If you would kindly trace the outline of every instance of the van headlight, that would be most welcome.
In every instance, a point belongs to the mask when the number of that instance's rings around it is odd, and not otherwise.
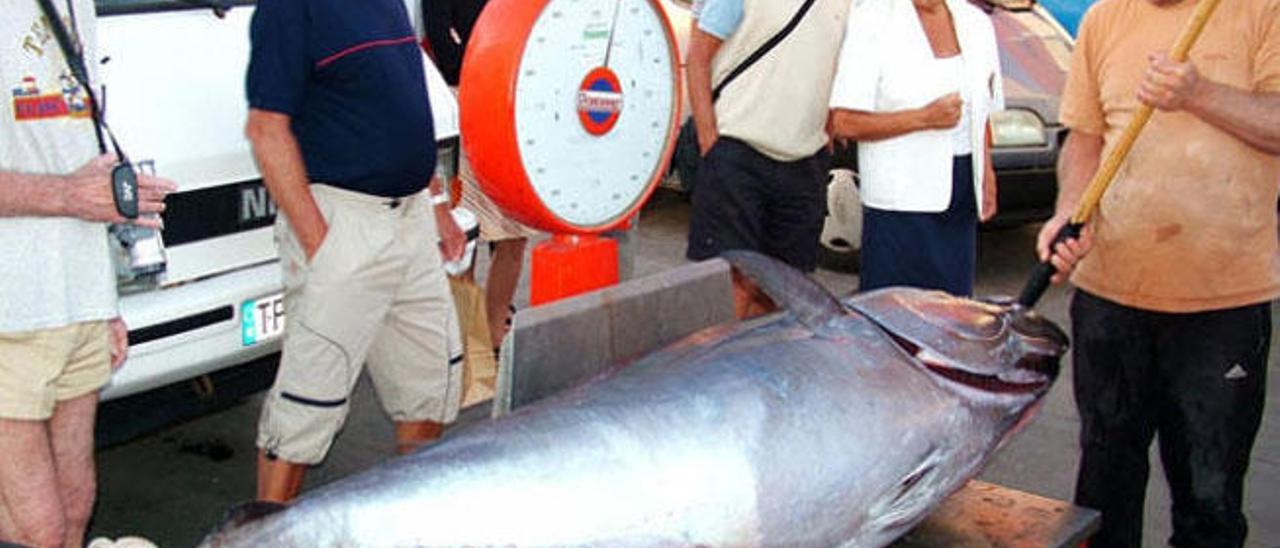
[[[1029,110],[1019,109],[1010,109],[996,112],[991,115],[993,147],[1004,147],[1043,146],[1047,144],[1045,124],[1037,114]]]

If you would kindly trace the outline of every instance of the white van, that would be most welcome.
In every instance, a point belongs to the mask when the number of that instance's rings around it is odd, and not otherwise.
[[[134,163],[153,162],[157,174],[177,182],[180,190],[168,198],[163,231],[168,267],[161,275],[134,279],[120,271],[121,310],[130,330],[130,358],[103,393],[104,400],[117,399],[181,381],[198,380],[204,391],[218,390],[215,374],[252,361],[253,367],[268,367],[270,355],[278,352],[284,325],[281,276],[271,229],[276,213],[259,175],[243,130],[248,112],[243,83],[249,52],[249,24],[253,11],[253,0],[97,0],[99,47],[106,119]],[[458,133],[456,104],[435,67],[426,62],[442,166],[451,166]],[[409,4],[416,21],[420,8]]]

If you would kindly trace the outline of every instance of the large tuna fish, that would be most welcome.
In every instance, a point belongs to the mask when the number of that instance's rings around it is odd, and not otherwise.
[[[462,430],[432,446],[311,492],[282,512],[243,511],[205,541],[205,546],[394,547],[453,545],[549,546],[553,545],[882,546],[904,533],[937,503],[974,475],[1005,436],[1031,412],[1054,378],[1067,340],[1058,328],[1030,312],[912,289],[888,289],[839,301],[798,272],[755,254],[732,254],[734,266],[755,280],[785,311],[746,322],[702,332],[561,395],[531,405],[501,419]]]

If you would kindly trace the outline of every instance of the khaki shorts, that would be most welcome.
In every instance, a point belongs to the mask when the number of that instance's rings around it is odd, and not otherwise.
[[[386,199],[313,183],[311,191],[329,226],[327,235],[311,261],[307,260],[284,215],[277,216],[276,232],[285,282],[286,327],[278,377],[263,406],[257,445],[269,454],[295,463],[314,464],[322,461],[348,413],[350,395],[366,363],[384,409],[396,422],[450,422],[456,418],[461,394],[462,347],[447,278],[441,266],[434,214],[425,192],[406,199],[394,209]]]
[[[0,418],[19,420],[46,420],[51,418],[58,402],[74,399],[102,388],[111,378],[110,331],[106,320],[48,329],[13,333],[0,333]]]

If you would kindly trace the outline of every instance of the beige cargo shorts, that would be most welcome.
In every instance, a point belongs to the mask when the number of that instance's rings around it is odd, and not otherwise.
[[[365,364],[384,409],[395,422],[452,422],[457,416],[461,394],[462,346],[447,277],[441,266],[434,212],[425,192],[397,201],[345,190],[314,183],[310,189],[328,225],[327,236],[309,262],[284,215],[278,215],[275,229],[284,274],[286,322],[280,366],[274,385],[265,399],[256,444],[269,455],[304,465],[322,461],[348,414],[350,396]]]
[[[111,378],[110,333],[107,321],[93,321],[62,327],[22,332],[0,333],[0,418],[15,420],[46,420],[51,418],[58,402],[74,399],[102,388]]]

